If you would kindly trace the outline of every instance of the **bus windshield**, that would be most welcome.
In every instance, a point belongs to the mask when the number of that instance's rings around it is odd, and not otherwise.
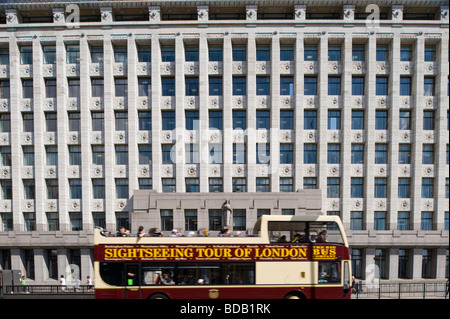
[[[324,243],[345,244],[342,235],[336,222],[332,221],[316,221],[312,222],[304,221],[269,221],[268,226],[269,238],[271,243]]]

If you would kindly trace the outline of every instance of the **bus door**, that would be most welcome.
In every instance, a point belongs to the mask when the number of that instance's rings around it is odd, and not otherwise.
[[[125,264],[124,281],[125,286],[124,293],[124,299],[139,299],[141,296],[141,286],[140,273],[139,268],[140,268],[139,264]]]

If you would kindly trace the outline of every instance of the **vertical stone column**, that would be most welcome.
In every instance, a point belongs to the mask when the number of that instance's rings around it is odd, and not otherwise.
[[[185,192],[185,178],[184,174],[185,168],[185,113],[184,105],[185,93],[185,84],[184,65],[185,55],[183,38],[180,35],[175,38],[175,103],[176,107],[175,112],[176,130],[176,142],[175,146],[176,150],[176,162],[175,166],[176,186],[176,192]],[[176,219],[174,210],[174,225]]]
[[[276,34],[272,37],[271,50],[271,57],[270,98],[270,120],[270,192],[279,192],[279,175],[280,153],[280,139],[279,135],[280,129],[280,105],[281,101],[280,94],[280,40],[278,34]]]
[[[34,279],[36,283],[41,283],[45,282],[48,278],[49,276],[47,264],[45,258],[45,250],[41,248],[36,248],[32,250],[34,253],[35,277]]]
[[[161,92],[160,59],[160,50],[159,41],[157,33],[152,33],[151,46],[151,82],[152,80],[151,89],[151,100],[152,122],[152,132],[151,136],[152,150],[152,188],[162,193],[161,178],[162,153],[161,142],[161,131],[162,127],[161,116],[161,107],[160,103],[161,99]]]
[[[254,33],[249,33],[247,47],[247,108],[246,117],[247,128],[244,142],[246,146],[247,154],[246,164],[247,168],[246,174],[247,180],[247,192],[256,192],[256,137],[254,133],[256,132],[256,106],[257,100],[256,93],[256,41]]]
[[[93,250],[88,248],[82,248],[80,249],[81,257],[81,272],[79,280],[80,280],[80,285],[86,285],[87,277],[88,275],[93,281],[94,279],[94,269],[93,265],[94,259],[93,254]]]
[[[318,55],[319,71],[317,83],[317,90],[319,97],[319,107],[317,110],[317,123],[316,146],[316,163],[315,176],[317,176],[317,187],[322,190],[322,198],[327,198],[327,182],[326,165],[320,165],[323,163],[327,163],[327,135],[328,128],[327,124],[328,116],[328,44],[328,37],[324,32],[319,40],[318,51]]]
[[[222,135],[223,161],[223,192],[232,192],[232,173],[233,151],[232,147],[233,143],[232,114],[232,41],[230,36],[225,36],[223,46],[223,123]]]
[[[412,279],[418,280],[417,279],[422,279],[422,258],[423,260],[422,253],[423,248],[416,248],[412,249]]]
[[[137,48],[134,36],[130,32],[127,42],[127,84],[128,92],[126,98],[125,104],[128,110],[128,128],[127,132],[128,152],[128,176],[129,198],[131,198],[134,190],[139,188],[138,181],[139,158],[138,143],[138,136],[139,128],[137,106],[138,87],[137,66],[138,62],[137,55]],[[132,200],[128,200],[128,210],[132,212]],[[131,230],[134,232],[138,230]]]
[[[209,87],[208,64],[208,42],[205,34],[201,34],[199,41],[199,116],[198,131],[195,132],[199,151],[199,170],[197,173],[197,177],[199,178],[200,192],[209,192],[208,170],[209,164],[209,136],[208,132],[209,128],[208,123],[208,107]],[[199,13],[203,11],[199,11]]]
[[[399,249],[394,247],[389,249],[389,268],[388,266],[389,272],[389,278],[387,279],[393,280],[397,280],[398,278],[399,258]]]
[[[294,121],[295,147],[294,145],[295,154],[294,159],[295,167],[294,186],[294,191],[301,189],[303,189],[303,165],[299,164],[303,162],[303,146],[304,124],[304,82],[304,48],[303,33],[299,32],[298,31],[294,48],[295,56],[294,60],[295,66],[295,74],[294,78],[295,84],[295,98]],[[297,16],[297,10],[296,12],[296,18]]]

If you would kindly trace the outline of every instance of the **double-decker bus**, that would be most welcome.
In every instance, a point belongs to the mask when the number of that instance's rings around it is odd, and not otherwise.
[[[95,286],[96,298],[117,299],[131,298],[152,299],[248,299],[347,298],[351,297],[351,264],[348,244],[342,224],[337,216],[291,216],[263,215],[255,224],[252,235],[244,237],[110,237],[103,235],[101,230],[96,229],[94,254]]]

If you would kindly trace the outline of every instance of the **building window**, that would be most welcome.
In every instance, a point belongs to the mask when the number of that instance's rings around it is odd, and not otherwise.
[[[162,92],[162,96],[175,96],[175,78],[173,77],[161,77]]]
[[[317,129],[317,111],[306,111],[305,109],[304,114],[304,129],[307,130],[313,130]]]
[[[397,230],[409,230],[410,228],[410,212],[404,211],[400,211],[402,212],[398,212],[397,221]]]
[[[188,62],[198,62],[199,60],[199,49],[198,45],[186,45],[185,48],[185,61]]]
[[[389,59],[389,46],[387,45],[381,45],[377,44],[376,51],[376,61],[388,61]]]
[[[95,131],[103,131],[104,127],[104,113],[102,112],[93,112],[91,113],[92,121],[92,130]]]
[[[399,129],[402,130],[410,130],[411,128],[411,112],[409,111],[400,111],[399,114]]]
[[[185,147],[185,163],[188,164],[195,164],[199,163],[199,145],[197,144],[186,144]]]
[[[31,200],[35,199],[35,181],[32,179],[25,179],[27,180],[23,180],[24,198],[25,199]]]
[[[341,61],[341,46],[339,45],[329,45],[328,48],[328,61]]]
[[[174,145],[172,144],[163,144],[161,145],[162,151],[162,164],[174,164],[174,162],[172,159],[172,154],[173,156],[173,159],[175,159],[175,152]],[[172,148],[173,150],[173,154],[172,153]]]
[[[97,227],[106,228],[106,221],[105,212],[92,212],[92,216],[94,227]]]
[[[410,178],[399,178],[398,181],[398,198],[410,198]]]
[[[374,214],[374,230],[385,230],[387,229],[386,224],[387,226],[387,219],[386,212],[384,211],[375,211]]]
[[[49,132],[56,132],[57,128],[57,117],[56,113],[45,113],[46,125],[46,131]]]
[[[268,164],[270,161],[270,144],[264,143],[257,143],[256,148],[256,164]]]
[[[377,198],[387,198],[387,179],[385,178],[375,178],[375,182],[374,197]]]
[[[102,79],[92,79],[91,81],[91,85],[92,97],[103,97],[104,95],[104,80]]]
[[[270,192],[270,178],[261,177],[257,177],[256,180],[256,192]]]
[[[363,198],[364,196],[363,188],[364,188],[363,178],[352,177],[351,180],[351,197],[354,198]]]
[[[401,44],[400,60],[403,61],[412,61],[412,45],[408,44],[403,44],[402,46]]]
[[[388,95],[388,77],[382,76],[377,76],[376,79],[376,95]]]
[[[425,211],[421,212],[421,230],[433,230],[433,212],[431,211]]]
[[[80,132],[81,128],[81,116],[79,112],[69,112],[68,115],[69,122],[68,120],[69,131],[75,131]]]
[[[361,211],[352,211],[350,214],[350,229],[353,230],[363,230],[363,212]]]
[[[57,165],[58,157],[58,153],[57,146],[48,146],[50,145],[46,146],[46,165]]]
[[[268,76],[257,76],[256,79],[256,94],[259,95],[270,95],[270,77]]]
[[[388,120],[388,111],[385,111],[377,110],[376,113],[375,129],[378,130],[387,130]]]
[[[222,111],[215,111],[209,110],[209,129],[222,130],[223,126],[223,115]]]
[[[423,130],[434,130],[434,111],[424,111],[423,114]]]
[[[411,145],[409,144],[399,144],[399,164],[410,164],[411,162]]]
[[[210,148],[209,163],[212,164],[222,164],[223,162],[223,155],[222,144],[212,144],[209,146]]]
[[[186,192],[189,193],[195,192],[199,192],[199,179],[197,178],[186,178],[185,180]]]
[[[185,230],[188,231],[197,231],[197,221],[198,223],[197,210],[195,209],[186,209],[184,210],[185,220]]]
[[[234,209],[233,212],[233,230],[236,231],[245,231],[246,229],[246,210],[244,209]]]
[[[426,45],[425,48],[424,61],[429,62],[434,62],[436,59],[436,46],[434,45]]]
[[[212,96],[219,96],[223,95],[223,88],[222,77],[210,76],[209,79],[209,95]]]
[[[104,165],[104,146],[102,145],[93,145],[92,148],[92,164],[97,165]]]
[[[364,145],[362,144],[352,144],[351,147],[351,163],[354,164],[363,164],[364,162]]]
[[[327,198],[339,198],[340,196],[340,179],[338,178],[327,178]]]
[[[398,254],[399,258],[398,267],[398,277],[402,279],[406,279],[409,278],[409,270],[408,272],[409,266],[409,251],[406,249],[399,249]]]
[[[293,192],[293,178],[287,177],[280,177],[280,192]]]
[[[232,192],[246,192],[246,178],[233,178],[232,181]]]
[[[2,80],[0,80],[0,99],[9,99],[10,97],[10,81]]]
[[[47,212],[46,215],[47,219],[48,231],[58,231],[59,229],[59,215],[57,212],[53,213],[51,212]],[[55,263],[56,255],[54,259],[49,258],[51,259],[47,260],[49,261],[49,264],[53,264]],[[49,267],[49,269],[52,269],[52,267]],[[49,276],[51,279],[50,273]]]
[[[340,162],[340,144],[328,144],[327,149],[327,163],[330,164],[339,164]]]
[[[411,90],[411,77],[400,76],[400,95],[403,96],[410,96],[412,91]]]
[[[304,177],[303,180],[303,189],[317,189],[317,178],[315,177]],[[330,185],[332,184],[327,184]],[[329,180],[328,182],[330,182]],[[339,185],[339,182],[338,183]]]
[[[280,79],[280,95],[287,95],[291,96],[294,95],[294,78],[291,76],[281,76]]]
[[[375,144],[375,164],[387,164],[387,159],[388,153],[387,148],[387,144]]]
[[[139,189],[141,190],[148,189],[146,190],[151,190],[152,188],[152,179],[150,178],[140,178],[138,179]]]
[[[270,46],[268,45],[256,45],[256,61],[270,61]]]
[[[43,46],[43,63],[46,64],[55,64],[56,62],[56,46],[54,45],[45,45],[47,46]]]
[[[330,111],[329,109],[328,114],[328,129],[331,130],[339,130],[340,128],[340,124],[341,112],[338,110]]]
[[[125,46],[117,46],[115,47],[114,48],[114,61],[117,63],[127,63],[127,47]]]
[[[151,94],[151,78],[141,77],[139,78],[138,79],[138,95],[140,96],[144,96],[149,97]]]
[[[127,165],[128,163],[128,146],[126,145],[115,145],[116,165]]]
[[[295,209],[282,209],[282,215],[291,215],[291,216],[295,215]]]
[[[422,164],[434,164],[434,144],[423,144],[422,159]]]
[[[432,250],[430,249],[423,249],[422,252],[422,278],[431,278],[432,276]]]
[[[352,48],[352,61],[365,61],[365,46],[363,45],[358,45],[354,44]]]
[[[353,76],[352,79],[352,95],[364,95],[364,77],[362,76]]]
[[[70,63],[79,63],[80,59],[80,49],[79,45],[67,45],[66,47],[67,61],[65,62]]]
[[[317,162],[317,145],[315,144],[304,144],[304,164],[316,164]]]
[[[328,95],[341,95],[341,77],[339,76],[329,76],[328,79]]]
[[[152,146],[149,144],[140,144],[142,145],[138,145],[139,155],[139,164],[142,165],[151,165],[152,159]]]
[[[175,128],[175,112],[173,111],[161,111],[162,123],[162,130],[174,130]]]
[[[264,129],[269,130],[270,128],[270,111],[264,110],[257,110],[256,113],[256,129]]]
[[[232,114],[233,118],[233,129],[240,129],[245,130],[246,128],[246,113],[245,109],[244,111],[233,110]]]
[[[304,79],[304,95],[317,95],[317,77],[315,76],[305,76]]]
[[[81,179],[69,179],[70,197],[72,199],[81,199],[82,197],[82,188]]]
[[[20,55],[20,62],[22,65],[27,64],[31,64],[33,63],[32,50],[32,46],[21,46],[19,47]]]
[[[173,210],[169,209],[163,209],[160,211],[161,223],[161,230],[164,231],[171,231],[173,228]]]
[[[68,146],[69,150],[69,165],[81,165],[81,146],[71,145]]]
[[[304,48],[304,61],[317,61],[317,46],[315,45],[305,45]]]
[[[422,198],[433,198],[434,179],[432,178],[422,178]]]
[[[140,45],[137,47],[138,61],[139,62],[151,62],[151,48],[150,46]]]
[[[188,96],[198,96],[199,94],[199,79],[198,77],[194,77],[189,76],[185,77],[185,95]]]
[[[33,80],[22,80],[22,98],[27,99],[32,99],[33,97]],[[46,87],[46,92],[47,90],[47,85]]]
[[[91,54],[91,62],[94,63],[99,63],[103,62],[103,47],[101,46],[91,46],[90,50]]]
[[[56,98],[57,93],[56,92],[56,80],[47,79],[46,81],[45,79],[45,97],[48,98]]]
[[[220,209],[210,209],[208,210],[209,224],[209,230],[213,231],[217,231],[221,229],[222,221],[222,210]]]
[[[11,166],[11,148],[9,147],[0,147],[1,162],[0,164],[3,166]]]
[[[282,143],[281,145],[280,143],[280,164],[293,164],[294,152],[294,148],[293,144]]]
[[[215,61],[219,62],[223,61],[223,50],[222,45],[211,45],[210,43],[208,52],[209,54],[209,61]]]
[[[351,128],[357,130],[363,130],[364,128],[364,111],[360,111],[358,110],[356,111],[352,111],[352,121]]]
[[[149,111],[138,111],[138,120],[139,130],[141,130],[150,131],[152,128],[152,119],[151,112]]]
[[[11,200],[12,198],[12,181],[10,180],[0,180],[2,199],[7,200]]]
[[[121,198],[128,199],[129,197],[129,193],[128,180],[129,179],[119,178],[115,180],[116,186],[116,198],[120,199]]]
[[[185,129],[188,130],[198,130],[199,128],[199,112],[197,111],[185,111]]]
[[[435,78],[433,77],[424,77],[424,96],[434,96],[435,94]]]
[[[246,164],[246,144],[242,143],[233,143],[233,164]]]
[[[175,46],[171,45],[161,45],[161,61],[164,62],[174,62],[175,60]]]
[[[165,194],[166,193],[176,192],[176,182],[175,178],[162,178],[162,190]]]
[[[128,127],[128,113],[126,112],[115,112],[115,130],[118,131],[126,131]]]
[[[280,61],[294,61],[294,47],[291,45],[281,45],[280,48]]]
[[[246,95],[246,77],[238,76],[233,76],[232,82],[233,86],[233,95]]]
[[[10,114],[8,113],[0,113],[0,132],[11,132],[11,123]]]
[[[223,179],[221,178],[209,178],[209,192],[223,192]]]
[[[105,197],[105,180],[103,179],[92,179],[93,191],[93,198],[96,199],[104,199]]]
[[[246,46],[244,45],[233,45],[232,48],[232,57],[233,61],[246,61]]]
[[[280,129],[283,130],[292,130],[294,121],[293,120],[293,111],[284,111],[280,110]]]

